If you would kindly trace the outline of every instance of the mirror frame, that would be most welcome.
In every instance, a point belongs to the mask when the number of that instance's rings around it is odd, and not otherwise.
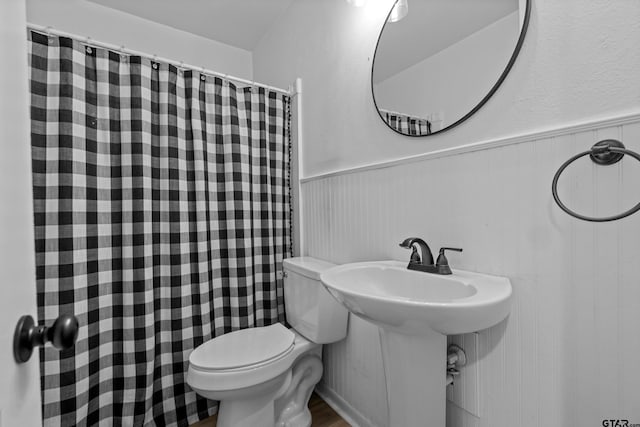
[[[371,85],[371,91],[374,105],[379,116],[386,126],[400,135],[411,137],[427,137],[439,134],[454,128],[468,119],[473,115],[493,96],[507,76],[515,62],[523,45],[528,28],[530,19],[532,0],[526,0],[525,13],[521,31],[514,50],[505,68],[499,77],[497,81],[490,90],[478,104],[464,116],[448,126],[435,132],[423,135],[412,135],[403,133],[397,130],[387,123],[379,109],[376,99],[374,89],[374,72],[376,57],[380,40],[392,10],[393,6],[389,12],[379,33],[374,53],[374,57],[372,62],[370,79]],[[393,4],[395,5],[398,0]]]

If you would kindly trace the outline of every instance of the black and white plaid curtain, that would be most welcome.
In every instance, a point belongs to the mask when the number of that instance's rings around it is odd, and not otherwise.
[[[44,425],[184,426],[208,416],[214,403],[198,397],[184,382],[190,351],[213,336],[242,328],[265,325],[284,320],[281,261],[290,255],[290,202],[289,197],[290,97],[260,88],[239,88],[226,81],[162,63],[88,46],[76,40],[30,32],[32,144],[39,323],[50,324],[62,313],[76,314],[81,325],[76,348],[60,352],[48,346],[40,353]]]
[[[414,135],[427,135],[431,133],[431,121],[422,118],[414,117],[404,114],[382,110],[380,110],[383,117],[390,127],[403,134]]]

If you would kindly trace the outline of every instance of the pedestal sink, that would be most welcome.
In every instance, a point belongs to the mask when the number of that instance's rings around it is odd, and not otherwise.
[[[406,263],[395,261],[379,261],[347,264],[332,268],[321,274],[321,281],[331,294],[353,314],[379,326],[389,408],[389,427],[445,427],[446,335],[468,333],[488,328],[498,323],[509,314],[512,289],[508,278],[456,270],[450,275],[439,275],[409,270]]]

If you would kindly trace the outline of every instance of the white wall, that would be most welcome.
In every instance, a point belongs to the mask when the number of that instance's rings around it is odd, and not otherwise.
[[[425,138],[408,138],[397,135],[382,122],[375,111],[370,92],[370,67],[378,35],[393,0],[369,1],[364,8],[351,7],[345,0],[298,0],[254,50],[254,77],[260,81],[285,88],[295,77],[303,77],[306,92],[304,113],[306,118],[304,176],[421,153],[447,147],[531,131],[636,108],[640,102],[640,81],[633,71],[640,69],[640,27],[637,20],[640,15],[640,3],[636,0],[619,0],[614,3],[607,0],[579,1],[533,0],[532,20],[523,49],[510,74],[494,97],[473,117],[461,126],[443,134]]]
[[[5,426],[36,426],[41,424],[41,410],[38,353],[37,349],[29,362],[18,366],[14,360],[12,343],[14,330],[19,317],[29,314],[36,320],[36,294],[34,232],[33,223],[30,146],[29,137],[29,115],[26,43],[24,27],[26,14],[23,0],[2,0],[0,4],[0,57],[4,63],[0,70],[0,317],[0,339],[3,344],[0,354],[0,425]]]
[[[45,26],[102,42],[108,43],[165,58],[183,62],[187,64],[251,80],[252,76],[252,57],[251,52],[166,26],[84,0],[27,0],[27,19],[29,23]]]
[[[614,136],[638,152],[640,148],[640,1],[534,0],[531,25],[521,55],[502,87],[479,113],[458,128],[430,138],[409,138],[396,135],[383,124],[375,111],[370,92],[370,66],[377,35],[392,0],[369,2],[364,9],[352,8],[344,0],[298,0],[254,52],[254,75],[259,81],[282,86],[298,75],[304,80],[303,177],[506,136],[523,135],[518,144],[446,157],[435,157],[376,170],[315,177],[304,182],[302,190],[306,254],[340,263],[371,259],[404,259],[408,256],[396,243],[409,235],[423,236],[434,247],[446,245],[464,247],[464,255],[449,257],[455,267],[511,277],[515,294],[513,310],[507,321],[481,334],[481,418],[449,408],[449,426],[521,427],[601,425],[604,417],[640,420],[637,387],[640,382],[640,367],[636,361],[640,348],[640,306],[639,263],[640,214],[609,224],[590,224],[567,217],[552,202],[550,184],[554,172],[564,160],[601,139]],[[375,425],[382,426],[386,418],[377,335],[373,327],[355,318],[347,341],[326,347],[324,386]],[[627,158],[622,165],[602,169],[584,161],[568,172],[561,190],[570,205],[585,211],[605,214],[637,204],[640,167]],[[570,126],[562,131],[540,134],[536,131]],[[600,123],[599,117],[619,118]]]
[[[433,120],[431,116],[436,113],[439,120],[443,120],[442,127],[448,126],[463,117],[479,103],[494,85],[505,68],[514,50],[519,35],[518,12],[514,12],[490,24],[453,45],[410,67],[376,84],[374,88],[377,106],[384,109]]]

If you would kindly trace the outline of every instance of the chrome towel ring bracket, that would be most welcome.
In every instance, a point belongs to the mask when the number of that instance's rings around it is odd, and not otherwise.
[[[594,222],[605,222],[617,220],[631,215],[640,210],[640,202],[628,210],[620,214],[606,217],[591,217],[579,214],[571,210],[561,202],[558,195],[557,188],[558,180],[563,171],[572,163],[576,160],[584,156],[589,155],[592,161],[600,165],[611,165],[617,163],[623,158],[625,154],[634,158],[640,162],[640,154],[627,149],[620,141],[610,139],[601,141],[592,146],[590,150],[580,153],[572,157],[560,166],[553,179],[552,186],[552,193],[555,201],[562,210],[574,217],[585,221]]]

